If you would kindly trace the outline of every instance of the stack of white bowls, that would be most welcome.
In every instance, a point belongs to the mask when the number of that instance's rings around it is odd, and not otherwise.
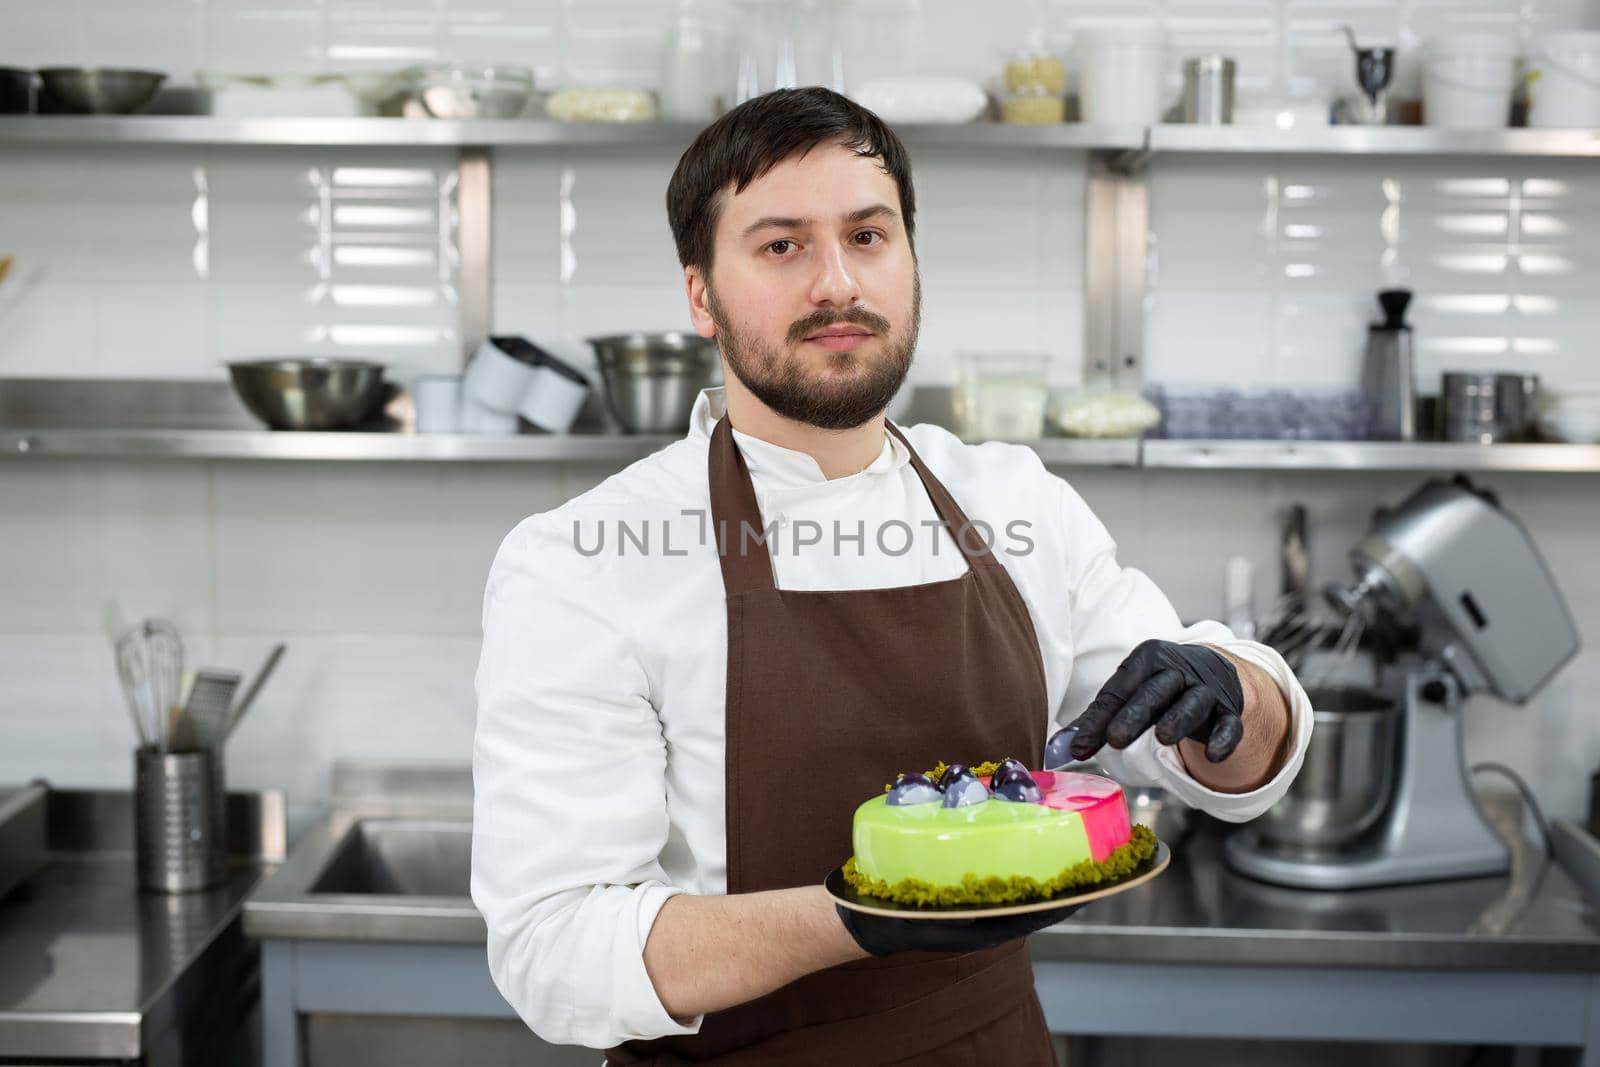
[[[562,433],[569,431],[589,392],[589,382],[578,370],[520,338],[506,337],[485,340],[471,359],[463,376],[424,376],[412,384],[418,433],[516,434],[519,430],[519,418],[535,431]]]

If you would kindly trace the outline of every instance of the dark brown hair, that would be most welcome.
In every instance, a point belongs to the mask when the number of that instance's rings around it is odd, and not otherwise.
[[[704,129],[681,157],[668,186],[666,201],[669,220],[681,264],[709,272],[713,258],[714,236],[725,189],[731,184],[736,194],[779,164],[824,143],[840,145],[863,157],[876,157],[898,186],[901,217],[909,240],[913,238],[915,202],[908,152],[893,131],[877,116],[842,95],[821,87],[777,90],[752,99],[727,112]]]

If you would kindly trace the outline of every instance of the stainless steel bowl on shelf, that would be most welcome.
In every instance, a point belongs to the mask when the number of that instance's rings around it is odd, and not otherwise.
[[[688,429],[693,406],[701,389],[721,383],[721,366],[715,341],[689,332],[670,331],[654,333],[640,332],[587,338],[596,353],[608,410],[625,431],[632,433],[681,433]]]
[[[526,106],[534,86],[532,71],[525,66],[441,66],[416,69],[413,79],[413,90],[430,116],[445,119],[509,119],[519,116]]]
[[[1395,700],[1380,691],[1356,687],[1323,687],[1307,691],[1316,721],[1303,767],[1284,797],[1252,824],[1271,845],[1292,849],[1328,849],[1350,844],[1375,824],[1389,803],[1397,755],[1398,721],[1401,710]]]
[[[275,430],[335,430],[352,428],[378,416],[386,397],[383,363],[315,357],[311,358],[275,358],[228,362],[234,388],[247,408]]]
[[[166,74],[156,71],[116,68],[49,67],[38,70],[40,80],[39,111],[58,110],[94,114],[132,114],[150,103],[166,78]]]

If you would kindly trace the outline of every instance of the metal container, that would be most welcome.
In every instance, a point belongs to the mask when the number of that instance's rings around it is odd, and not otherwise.
[[[202,890],[219,884],[225,876],[225,797],[221,754],[210,750],[164,754],[152,746],[145,746],[136,751],[134,800],[138,881],[143,889],[172,893]]]
[[[1182,110],[1183,121],[1187,123],[1218,125],[1231,123],[1233,118],[1234,92],[1236,65],[1235,60],[1219,55],[1205,55],[1186,60],[1184,64],[1184,84]]]
[[[1309,849],[1335,848],[1356,840],[1378,820],[1387,807],[1393,782],[1397,752],[1399,706],[1395,700],[1379,691],[1350,687],[1327,687],[1307,692],[1314,712],[1314,729],[1302,768],[1284,797],[1254,823],[1262,838],[1278,847]]]
[[[150,103],[166,78],[165,73],[145,70],[113,68],[52,67],[39,69],[40,82],[39,110],[102,114],[130,114],[140,110]]]
[[[1443,374],[1438,413],[1440,436],[1444,441],[1489,443],[1527,440],[1534,422],[1538,385],[1538,379],[1533,375],[1452,372]]]
[[[534,78],[531,68],[516,66],[437,66],[416,71],[413,85],[415,93],[430,116],[447,119],[514,119],[523,112],[533,90]]]
[[[622,428],[629,433],[680,433],[687,430],[695,399],[704,388],[721,383],[719,356],[715,340],[681,332],[637,333],[588,338],[588,343],[595,348],[608,409]]]
[[[33,70],[0,66],[0,114],[19,114],[32,112],[35,108],[35,91],[37,76]]]
[[[315,358],[275,358],[227,363],[233,383],[245,407],[275,430],[334,430],[352,428],[377,415],[385,398],[384,365],[372,362]]]
[[[1362,388],[1369,406],[1370,420],[1366,435],[1376,440],[1409,441],[1417,438],[1417,402],[1412,328],[1403,320],[1412,296],[1411,290],[1388,289],[1378,292],[1378,300],[1385,314],[1385,322],[1369,324],[1368,340],[1362,368]]]

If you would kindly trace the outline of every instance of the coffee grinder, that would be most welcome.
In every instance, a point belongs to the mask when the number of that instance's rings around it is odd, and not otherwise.
[[[1367,624],[1415,634],[1414,648],[1395,664],[1400,718],[1384,810],[1357,838],[1334,847],[1286,846],[1247,826],[1229,837],[1224,850],[1229,865],[1245,875],[1285,886],[1332,890],[1495,874],[1509,869],[1508,851],[1484,819],[1470,785],[1461,739],[1460,708],[1466,694],[1482,691],[1519,705],[1531,698],[1579,649],[1579,637],[1570,613],[1530,535],[1492,494],[1460,478],[1426,483],[1395,508],[1378,510],[1370,533],[1350,552],[1356,580],[1348,586],[1329,586],[1327,597],[1342,614],[1360,614]],[[1314,795],[1295,802],[1336,808],[1339,797]]]

